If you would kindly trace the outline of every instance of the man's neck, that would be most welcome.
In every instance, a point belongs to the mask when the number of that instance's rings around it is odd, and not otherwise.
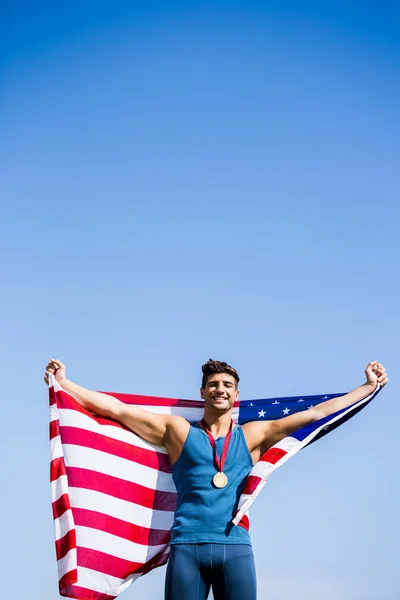
[[[230,427],[232,416],[232,409],[226,413],[222,414],[216,414],[212,412],[205,409],[203,418],[207,426],[211,433],[214,438],[220,437],[224,437],[228,432]]]

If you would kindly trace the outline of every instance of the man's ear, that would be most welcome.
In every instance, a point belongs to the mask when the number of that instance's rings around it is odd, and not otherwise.
[[[202,388],[200,388],[200,395],[203,400],[204,398],[204,389]]]
[[[239,389],[236,389],[236,401],[238,399],[239,395],[240,391],[239,393]]]

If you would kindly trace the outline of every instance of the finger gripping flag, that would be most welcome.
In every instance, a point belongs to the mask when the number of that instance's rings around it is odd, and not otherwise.
[[[165,448],[150,444],[122,425],[111,420],[93,415],[62,389],[52,376],[50,390],[51,489],[60,595],[81,600],[111,600],[116,597],[140,576],[168,562],[170,530],[173,523],[177,495],[173,481],[170,462]],[[273,471],[304,447],[315,441],[350,418],[369,403],[379,391],[379,386],[374,393],[349,407],[300,429],[268,450],[250,472],[240,499],[234,524],[249,529],[248,510]],[[308,409],[324,401],[343,394],[237,401],[234,406],[232,419],[239,424],[257,420],[275,420],[289,414]],[[120,401],[157,413],[183,416],[190,422],[200,421],[203,416],[204,402],[112,393]]]

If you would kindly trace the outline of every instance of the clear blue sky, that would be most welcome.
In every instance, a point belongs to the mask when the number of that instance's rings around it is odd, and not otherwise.
[[[3,459],[1,500],[3,536],[1,563],[7,578],[7,597],[12,600],[53,600],[58,592],[48,477],[48,404],[42,373],[50,355],[65,361],[70,379],[96,389],[197,398],[201,364],[210,357],[231,362],[240,372],[242,398],[346,391],[362,383],[367,362],[376,358],[386,364],[392,381],[375,402],[348,424],[294,458],[273,476],[252,510],[252,529],[261,600],[397,600],[400,596],[398,565],[400,531],[398,515],[399,479],[399,253],[399,10],[396,2],[254,2],[15,2],[1,8],[0,98],[0,162],[2,282]],[[136,582],[122,598],[162,599],[164,568]]]

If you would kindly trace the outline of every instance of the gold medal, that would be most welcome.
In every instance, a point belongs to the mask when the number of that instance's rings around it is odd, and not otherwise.
[[[216,473],[213,478],[213,482],[214,486],[218,488],[222,488],[226,486],[228,482],[228,479],[226,475],[221,471]]]

